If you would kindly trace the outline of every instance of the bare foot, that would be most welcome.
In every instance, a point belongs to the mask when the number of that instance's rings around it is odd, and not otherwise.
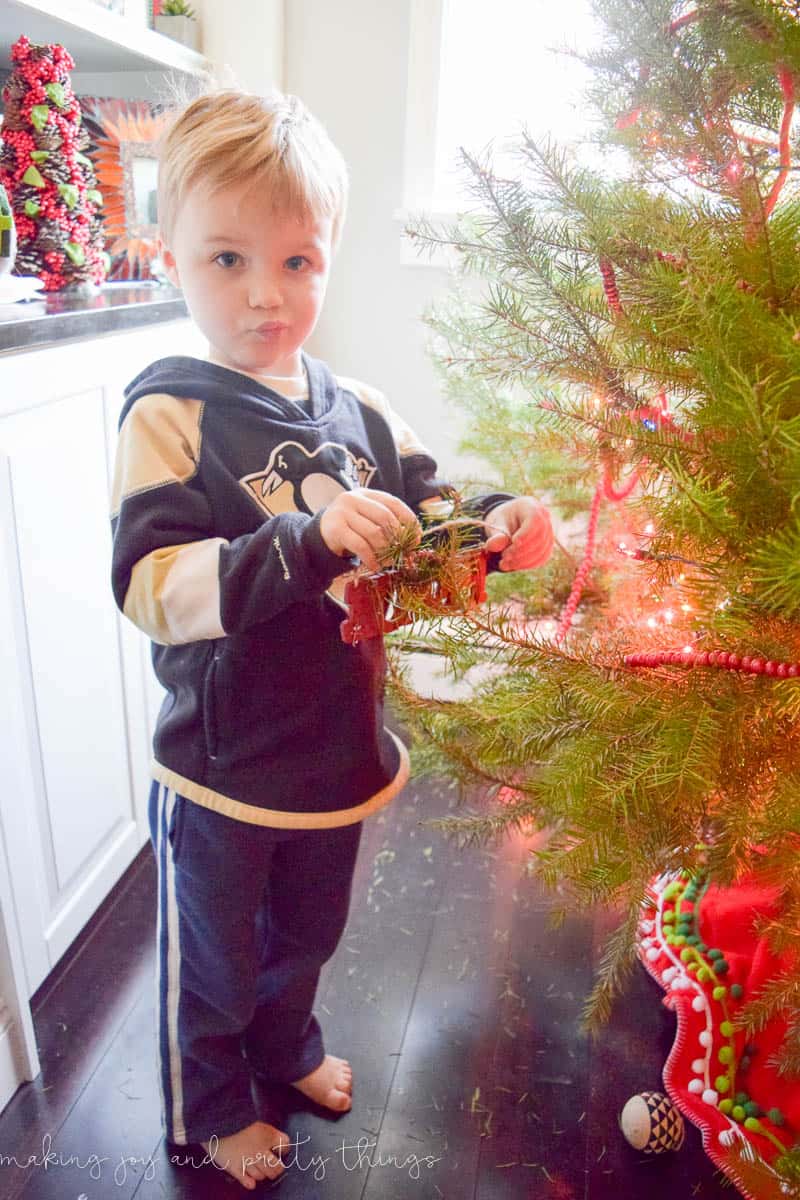
[[[296,1088],[315,1102],[337,1112],[346,1112],[352,1107],[352,1071],[347,1061],[327,1054],[323,1061],[315,1070],[291,1085]]]
[[[285,1168],[279,1157],[281,1151],[288,1148],[290,1144],[288,1136],[269,1124],[258,1121],[235,1133],[221,1138],[213,1137],[207,1142],[200,1143],[217,1168],[223,1169],[248,1190],[253,1190],[259,1181],[266,1179],[275,1180],[284,1172]]]

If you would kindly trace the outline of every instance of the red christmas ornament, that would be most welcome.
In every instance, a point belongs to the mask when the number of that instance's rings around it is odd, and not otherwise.
[[[344,602],[348,609],[348,617],[341,623],[340,632],[343,642],[354,645],[361,641],[380,636],[417,619],[417,613],[398,605],[398,601],[411,595],[424,607],[440,610],[444,613],[462,611],[465,592],[470,606],[482,603],[486,598],[485,584],[488,555],[484,550],[467,549],[456,553],[455,558],[463,569],[463,578],[457,579],[458,587],[440,579],[415,579],[416,569],[423,565],[434,563],[438,556],[434,550],[422,549],[409,555],[403,568],[395,568],[352,578],[346,584]]]

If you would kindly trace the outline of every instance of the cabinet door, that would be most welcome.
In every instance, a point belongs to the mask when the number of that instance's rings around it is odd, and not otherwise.
[[[108,487],[102,390],[67,395],[0,421],[0,451],[6,459],[10,478],[10,505],[2,515],[17,577],[17,637],[18,673],[26,719],[26,745],[20,748],[33,796],[39,915],[44,944],[26,954],[31,989],[35,989],[85,923],[138,850],[139,838],[131,798],[117,615],[109,601]]]
[[[189,320],[0,358],[0,654],[0,1108],[19,1082],[39,1073],[28,1000],[147,841],[147,800],[152,731],[161,696],[151,668],[148,640],[118,613],[111,594],[109,504],[118,417],[126,383],[153,359],[174,354],[204,355],[205,343]]]

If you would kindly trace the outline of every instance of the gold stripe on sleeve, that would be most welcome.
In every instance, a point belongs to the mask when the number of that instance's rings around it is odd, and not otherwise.
[[[126,497],[175,482],[187,482],[196,473],[200,454],[203,402],[154,393],[140,398],[132,406],[121,426],[118,440],[111,503],[111,515],[116,517]]]
[[[173,645],[226,636],[220,613],[219,558],[220,547],[229,544],[224,538],[210,538],[182,545],[159,548],[139,560],[133,569],[123,608],[124,614],[158,644]]]

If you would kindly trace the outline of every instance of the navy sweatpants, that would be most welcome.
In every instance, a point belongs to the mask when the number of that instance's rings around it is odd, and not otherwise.
[[[156,970],[157,1051],[165,1136],[179,1145],[230,1135],[259,1119],[250,1094],[250,1069],[275,1082],[293,1082],[315,1069],[325,1057],[321,1031],[312,1011],[321,966],[333,954],[346,924],[353,875],[362,823],[326,830],[280,830],[243,823],[202,807],[154,780],[149,797],[150,830],[158,868],[158,924]]]

